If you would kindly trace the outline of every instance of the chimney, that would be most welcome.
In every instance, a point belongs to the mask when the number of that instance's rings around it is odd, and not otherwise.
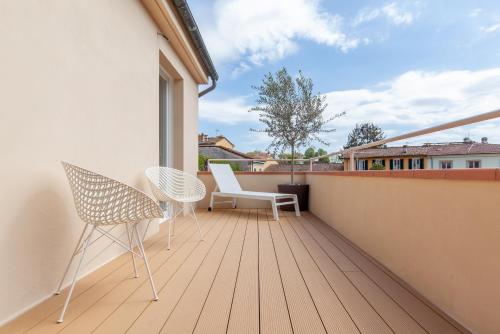
[[[464,143],[468,144],[472,144],[474,142],[468,137],[464,137],[463,142]]]
[[[207,135],[203,133],[202,133],[198,135],[198,142],[206,142],[208,139],[208,135]]]
[[[481,139],[481,143],[486,144],[488,143],[488,138],[486,137],[482,137]]]

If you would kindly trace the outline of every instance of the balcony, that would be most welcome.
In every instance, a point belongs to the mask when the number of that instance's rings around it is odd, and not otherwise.
[[[166,226],[162,226],[159,233],[147,242],[147,249],[160,297],[158,302],[150,301],[150,291],[144,271],[137,280],[133,278],[129,255],[123,255],[82,279],[78,285],[64,323],[56,324],[55,320],[64,300],[64,294],[50,298],[3,328],[2,333],[241,333],[431,333],[463,333],[458,325],[429,306],[416,294],[350,243],[335,230],[309,212],[298,218],[285,213],[279,222],[273,221],[268,209],[245,209],[227,210],[221,209],[211,213],[200,209],[199,213],[206,241],[198,242],[194,224],[185,218],[179,220],[171,252],[165,250]]]

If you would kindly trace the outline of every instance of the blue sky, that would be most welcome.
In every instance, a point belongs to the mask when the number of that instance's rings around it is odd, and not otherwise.
[[[263,0],[191,0],[189,3],[220,76],[217,89],[200,100],[199,130],[210,135],[223,134],[236,144],[236,148],[244,152],[266,148],[270,138],[248,130],[259,126],[256,114],[248,112],[256,99],[251,86],[259,84],[265,73],[274,72],[284,65],[293,76],[300,70],[313,79],[317,91],[327,95],[327,115],[345,111],[347,115],[330,123],[337,131],[324,137],[331,145],[324,148],[328,151],[336,150],[346,142],[347,134],[358,122],[371,121],[381,126],[389,136],[500,108],[500,1],[457,1],[421,0],[417,1]],[[493,142],[500,143],[500,121],[491,121],[411,140],[400,144],[418,144],[424,142],[458,141],[468,134],[476,141],[485,135]]]

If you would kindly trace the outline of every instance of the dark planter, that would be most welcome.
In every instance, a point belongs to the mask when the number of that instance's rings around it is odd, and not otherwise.
[[[300,211],[308,211],[309,193],[309,185],[305,184],[278,184],[278,192],[280,193],[293,194],[297,195]],[[280,209],[286,211],[294,211],[294,205],[285,205],[280,207]],[[288,198],[284,200],[280,200],[284,202],[289,201]]]

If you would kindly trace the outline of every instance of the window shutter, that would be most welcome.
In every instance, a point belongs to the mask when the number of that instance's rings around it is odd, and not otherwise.
[[[404,168],[404,159],[400,159],[400,169],[403,170]]]
[[[408,159],[408,165],[409,169],[413,169],[412,162],[413,164],[413,159],[409,158],[411,159]]]
[[[363,170],[368,170],[368,160],[364,160],[364,166]]]
[[[394,160],[392,159],[390,159],[390,170],[393,170],[394,168]]]
[[[420,169],[424,169],[424,160],[422,157],[420,160]]]

